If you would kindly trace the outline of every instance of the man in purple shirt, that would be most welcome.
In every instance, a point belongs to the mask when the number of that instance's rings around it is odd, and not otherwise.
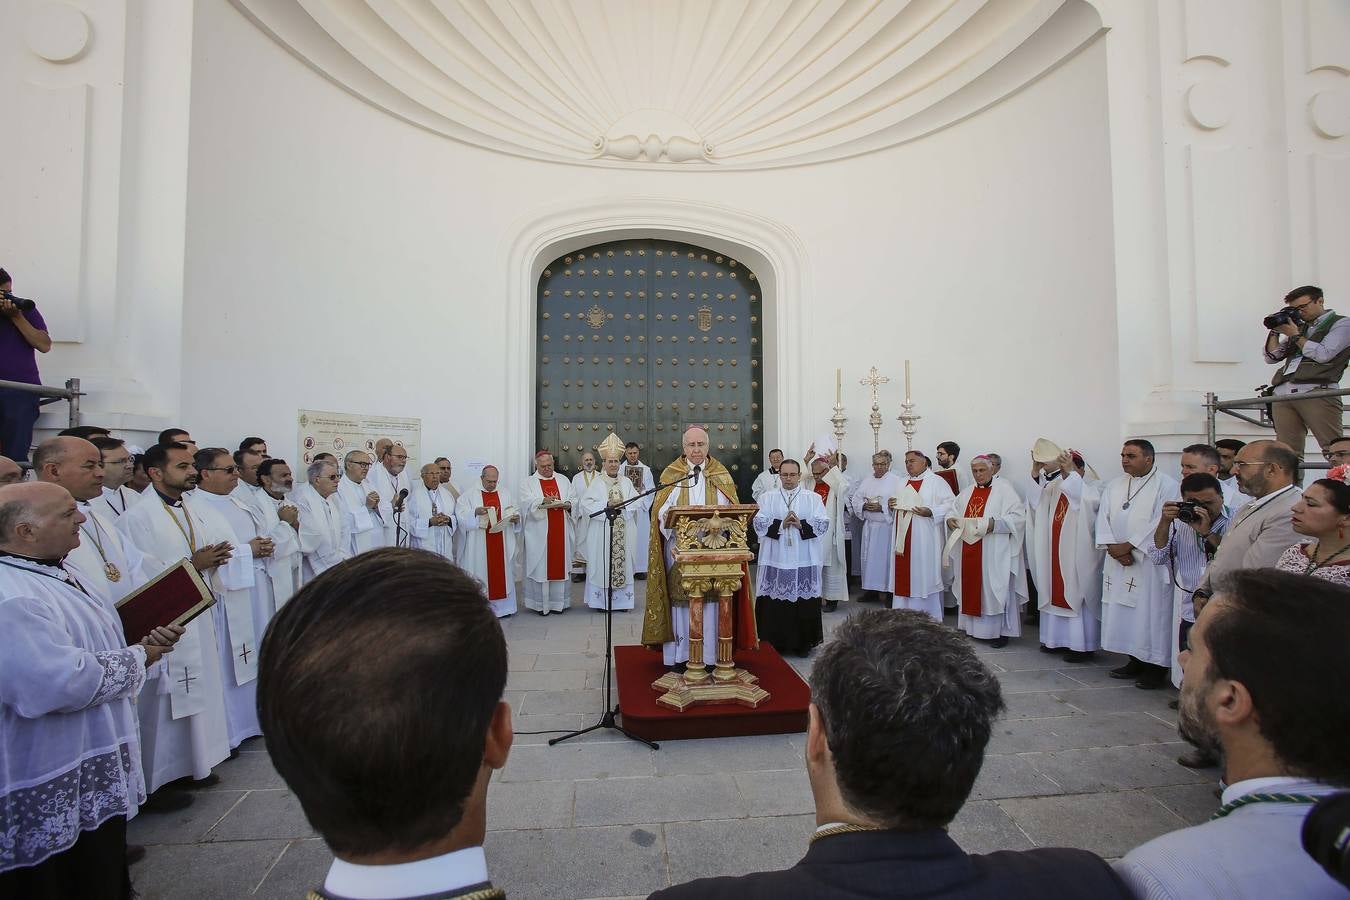
[[[10,298],[12,279],[4,269],[0,269],[0,380],[37,384],[41,383],[34,351],[45,353],[51,349],[52,342],[43,319],[35,307],[21,309]],[[32,441],[33,427],[39,412],[39,395],[8,389],[0,389],[0,453],[18,462],[26,462]]]

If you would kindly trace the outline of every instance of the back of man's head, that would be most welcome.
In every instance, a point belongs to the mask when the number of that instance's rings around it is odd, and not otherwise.
[[[811,676],[812,700],[820,716],[833,763],[834,776],[844,803],[868,819],[885,827],[934,828],[948,825],[963,805],[979,773],[993,722],[1004,707],[997,679],[977,657],[966,637],[915,610],[867,610],[852,616],[838,627],[814,664]]]
[[[1202,644],[1209,661],[1203,684],[1222,678],[1242,685],[1249,697],[1261,735],[1289,773],[1350,788],[1350,753],[1346,753],[1346,736],[1350,734],[1350,693],[1345,692],[1344,655],[1350,636],[1350,590],[1319,578],[1269,569],[1235,571],[1217,583],[1213,600],[1204,617]]]
[[[477,582],[441,557],[423,551],[387,548],[360,555],[327,571],[306,586],[274,617],[262,644],[258,685],[259,715],[271,760],[301,803],[310,822],[337,855],[351,860],[404,853],[442,842],[463,820],[472,797],[484,795],[489,768],[503,765],[510,742],[509,709],[501,701],[508,672],[505,638]],[[485,756],[491,727],[500,759]],[[505,748],[500,739],[505,716]]]

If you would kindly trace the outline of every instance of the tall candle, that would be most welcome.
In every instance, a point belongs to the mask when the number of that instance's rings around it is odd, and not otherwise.
[[[907,400],[911,398],[910,379],[910,360],[906,359],[905,362],[905,399]]]
[[[842,387],[841,376],[841,369],[837,368],[836,371],[836,404],[841,404],[842,400],[841,385]]]

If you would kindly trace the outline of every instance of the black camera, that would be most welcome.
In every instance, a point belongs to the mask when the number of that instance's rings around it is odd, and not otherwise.
[[[36,304],[32,299],[18,297],[9,291],[0,291],[0,298],[8,301],[21,311],[28,311],[34,309]]]
[[[1182,500],[1177,503],[1177,519],[1183,522],[1189,523],[1198,522],[1201,517],[1198,510],[1202,508],[1202,504],[1198,501],[1194,500]]]
[[[1298,324],[1298,319],[1295,311],[1289,308],[1282,308],[1264,318],[1263,323],[1268,330],[1273,330],[1285,324]]]
[[[1329,795],[1319,800],[1304,820],[1301,837],[1304,849],[1331,877],[1343,885],[1350,887],[1350,791]]]

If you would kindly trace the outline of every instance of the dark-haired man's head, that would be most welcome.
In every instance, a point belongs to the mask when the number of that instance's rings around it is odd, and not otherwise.
[[[811,674],[812,703],[809,712],[806,761],[819,824],[835,821],[892,828],[942,828],[953,819],[966,800],[980,770],[994,720],[1004,707],[997,678],[979,659],[966,638],[920,612],[909,610],[867,610],[845,620],[818,656]]]
[[[76,426],[61,430],[57,435],[59,437],[76,437],[91,441],[96,437],[108,437],[111,433],[109,429],[98,426],[87,425],[85,426]]]
[[[157,438],[157,443],[162,445],[175,442],[182,443],[194,443],[189,433],[185,430],[177,428],[169,428],[160,432]]]
[[[257,469],[267,457],[255,450],[239,450],[232,453],[232,458],[238,470],[240,480],[253,487],[258,487]]]
[[[1153,469],[1155,457],[1155,450],[1151,442],[1143,439],[1131,439],[1124,442],[1121,453],[1121,466],[1123,471],[1132,477],[1140,477],[1147,476]]]
[[[640,445],[636,442],[631,441],[626,443],[625,448],[625,458],[629,465],[634,465],[638,462],[640,455]]]
[[[250,451],[256,453],[263,458],[269,458],[266,442],[263,438],[251,436],[243,439],[240,443],[238,449],[240,451]]]
[[[1343,437],[1333,440],[1325,449],[1325,459],[1333,466],[1350,464],[1350,437]]]
[[[1297,476],[1298,457],[1288,445],[1274,440],[1259,440],[1248,443],[1238,452],[1233,465],[1239,488],[1243,493],[1254,498],[1262,497],[1293,484]]]
[[[1217,476],[1219,472],[1221,462],[1218,450],[1214,447],[1207,444],[1192,444],[1182,449],[1180,460],[1180,468],[1183,477],[1196,473],[1207,473]]]
[[[294,485],[294,478],[293,473],[286,461],[279,458],[268,458],[259,465],[257,471],[258,485],[274,499],[281,500],[284,495],[292,490]]]
[[[1305,322],[1311,322],[1317,319],[1326,311],[1324,294],[1321,288],[1313,285],[1305,285],[1293,289],[1285,296],[1284,301],[1288,308],[1294,310],[1300,319]]]
[[[1231,477],[1233,464],[1238,452],[1245,446],[1245,442],[1235,439],[1220,439],[1215,442],[1215,447],[1220,459],[1219,468],[1219,477],[1225,479]]]
[[[258,684],[259,717],[272,762],[299,800],[309,820],[338,858],[362,864],[391,864],[426,858],[482,844],[486,823],[486,794],[490,774],[504,765],[513,739],[509,707],[502,699],[508,670],[505,638],[476,580],[442,558],[420,550],[383,548],[339,564],[306,585],[273,619],[262,645]]]
[[[935,454],[938,464],[944,468],[950,468],[956,465],[961,449],[958,443],[951,441],[945,441],[938,444],[936,450]]]
[[[1184,476],[1180,484],[1180,491],[1183,500],[1198,501],[1208,512],[1212,523],[1223,513],[1224,501],[1221,484],[1214,475],[1206,472],[1197,472]]]
[[[91,443],[100,451],[104,468],[104,487],[114,490],[129,482],[133,471],[133,457],[123,440],[106,436],[90,438]]]
[[[234,491],[239,481],[239,470],[227,448],[204,448],[194,455],[194,464],[198,473],[198,483],[201,489],[209,493],[221,496],[226,496]]]
[[[194,463],[194,451],[186,444],[177,442],[158,444],[148,449],[143,456],[144,471],[156,490],[170,500],[176,500],[185,492],[197,488],[198,473]]]
[[[1350,637],[1350,590],[1318,578],[1269,569],[1239,570],[1220,580],[1189,634],[1190,649],[1180,656],[1184,670],[1178,726],[1187,739],[1223,759],[1227,784],[1256,777],[1299,776],[1350,788],[1350,754],[1345,753],[1345,735],[1350,734],[1350,696],[1343,688],[1344,649]]]

